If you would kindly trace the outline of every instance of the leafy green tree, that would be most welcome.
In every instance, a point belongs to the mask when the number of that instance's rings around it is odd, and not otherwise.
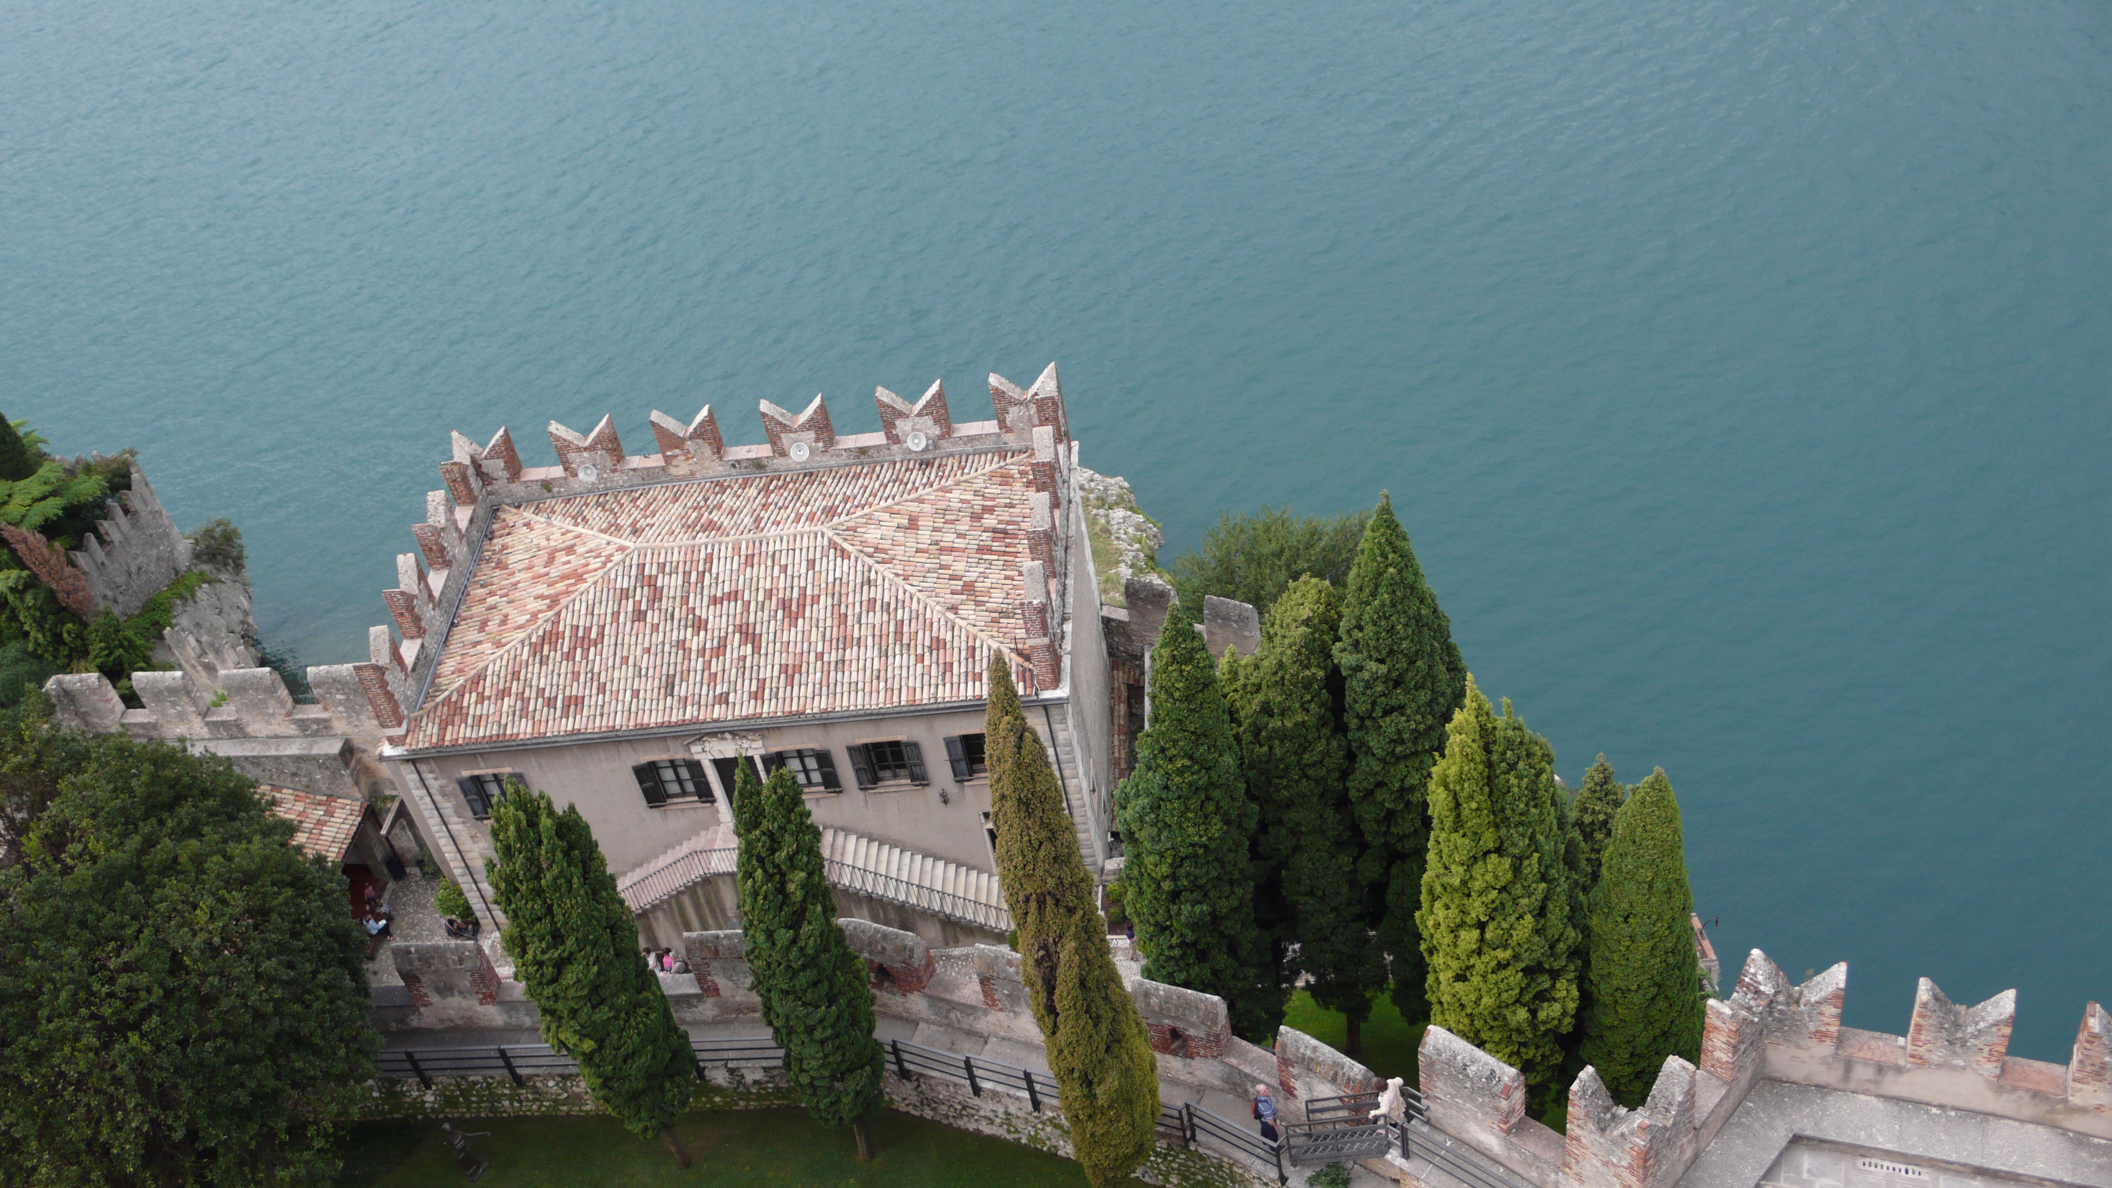
[[[28,422],[12,422],[0,413],[0,481],[14,482],[34,474],[42,462],[42,452],[36,446],[41,440],[32,432],[26,441],[23,432]]]
[[[378,1039],[366,1020],[369,987],[342,874],[289,845],[295,827],[269,813],[252,780],[222,761],[119,735],[90,741],[38,729],[31,710],[0,729],[0,766],[13,808],[17,794],[44,801],[0,879],[0,1182],[12,1185],[304,1185],[330,1182],[340,1167],[340,1144],[366,1095]]]
[[[1151,654],[1149,723],[1138,742],[1136,768],[1118,787],[1117,811],[1125,847],[1125,907],[1137,928],[1137,945],[1146,958],[1144,977],[1223,997],[1232,1011],[1234,1029],[1247,1038],[1265,1038],[1271,1002],[1279,999],[1264,937],[1254,922],[1255,883],[1249,850],[1258,815],[1247,795],[1214,665],[1199,632],[1176,621],[1163,631]]]
[[[1278,884],[1289,916],[1285,937],[1298,943],[1298,968],[1311,979],[1307,988],[1317,1002],[1346,1016],[1348,1054],[1361,1054],[1361,1026],[1370,1016],[1373,994],[1385,984],[1384,960],[1366,920],[1357,866],[1362,847],[1346,785],[1350,758],[1338,714],[1339,680],[1331,654],[1340,623],[1340,596],[1326,580],[1302,577],[1266,613],[1261,647],[1253,658],[1240,662],[1229,648],[1225,657],[1226,689],[1250,793],[1261,814],[1256,849],[1262,877]]]
[[[1392,998],[1405,1019],[1421,1019],[1430,1011],[1422,990],[1426,980],[1416,926],[1429,826],[1425,797],[1431,766],[1446,745],[1446,726],[1463,702],[1467,672],[1446,618],[1429,586],[1385,493],[1369,519],[1347,580],[1336,660],[1344,680],[1344,720],[1352,757],[1349,792],[1367,847],[1360,861],[1359,876],[1371,893],[1365,908],[1392,963]]]
[[[1589,899],[1591,1014],[1585,1021],[1582,1053],[1617,1100],[1632,1106],[1645,1100],[1666,1057],[1674,1054],[1698,1063],[1703,1024],[1701,973],[1691,928],[1692,897],[1684,860],[1681,816],[1670,782],[1660,767],[1633,790],[1615,818],[1612,837],[1604,852],[1601,876]]]
[[[509,780],[506,793],[491,809],[491,832],[499,860],[486,868],[499,908],[509,919],[503,938],[528,995],[539,1008],[543,1041],[579,1062],[584,1081],[593,1099],[642,1139],[661,1135],[680,1164],[690,1163],[671,1128],[693,1100],[695,1064],[690,1042],[639,951],[636,927],[586,821],[573,805],[557,811],[550,797]]]
[[[1429,800],[1432,825],[1419,919],[1433,1021],[1520,1070],[1537,1102],[1560,1074],[1563,1038],[1575,1022],[1582,940],[1568,850],[1568,823],[1553,778],[1553,749],[1524,725],[1506,701],[1500,718],[1469,678],[1465,704],[1449,724],[1446,751],[1430,773]]]
[[[1586,893],[1597,884],[1603,853],[1612,835],[1616,815],[1630,791],[1615,779],[1615,771],[1601,753],[1586,775],[1572,806],[1572,817],[1583,848]]]
[[[1014,922],[1023,980],[1070,1129],[1075,1156],[1096,1188],[1125,1182],[1150,1154],[1159,1107],[1155,1062],[1143,1022],[1114,965],[1105,923],[1092,902],[1093,880],[1085,869],[1049,756],[1024,716],[1009,665],[1000,653],[989,668],[986,743],[999,875]]]
[[[852,1126],[861,1162],[872,1158],[864,1120],[881,1102],[884,1052],[875,1037],[875,1006],[865,961],[852,952],[835,918],[834,899],[826,881],[819,836],[797,780],[781,766],[760,784],[747,764],[741,764],[734,799],[735,828],[739,837],[738,897],[753,983],[776,1042],[785,1050],[784,1069],[812,1116],[827,1126]]]
[[[1334,516],[1296,516],[1287,508],[1266,508],[1251,514],[1225,513],[1207,533],[1200,548],[1177,557],[1170,575],[1179,598],[1178,611],[1192,620],[1200,618],[1205,595],[1238,600],[1265,611],[1296,578],[1310,575],[1340,586],[1345,580],[1364,528],[1365,514],[1352,512]]]

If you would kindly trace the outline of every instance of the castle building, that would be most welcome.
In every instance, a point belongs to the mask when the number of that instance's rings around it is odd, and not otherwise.
[[[709,406],[686,424],[654,412],[655,454],[630,455],[607,417],[586,436],[551,423],[558,467],[525,468],[505,428],[481,448],[459,435],[413,552],[399,558],[399,587],[386,593],[396,632],[377,627],[372,643],[380,717],[392,720],[380,756],[417,809],[431,848],[485,914],[496,916],[483,875],[491,807],[516,780],[582,812],[649,939],[733,924],[731,798],[739,765],[788,770],[804,786],[846,909],[950,940],[1001,935],[1010,925],[995,877],[983,743],[987,668],[995,653],[1009,658],[1029,715],[1052,749],[1089,867],[1106,860],[1112,778],[1107,646],[1057,371],[1052,364],[1026,391],[992,375],[993,420],[956,423],[938,383],[914,404],[879,389],[880,433],[838,436],[820,396],[798,415],[762,402],[766,443],[727,447]]]

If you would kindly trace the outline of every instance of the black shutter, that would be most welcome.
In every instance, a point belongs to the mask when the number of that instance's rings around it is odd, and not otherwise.
[[[963,749],[961,737],[956,736],[948,736],[944,740],[955,781],[965,782],[971,779],[972,769]]]
[[[831,751],[827,749],[819,749],[814,752],[817,758],[823,787],[826,791],[840,793],[842,789]]]
[[[731,805],[736,791],[739,759],[734,758],[714,758],[711,763],[719,778],[720,786]]]
[[[901,744],[909,769],[910,780],[916,785],[923,785],[929,782],[922,760],[920,746],[917,742],[905,740]]]
[[[457,779],[458,788],[461,792],[474,818],[481,820],[489,816],[489,806],[485,801],[478,781],[473,777],[463,777]]]
[[[660,806],[666,803],[666,792],[654,764],[648,763],[632,767],[632,771],[642,795],[649,806]]]
[[[782,752],[771,752],[763,754],[758,761],[758,770],[766,782],[771,773],[783,765]]]
[[[704,802],[713,802],[715,798],[703,766],[699,761],[692,759],[681,760],[685,767],[696,791],[697,798]]]
[[[863,744],[853,744],[846,747],[846,752],[852,764],[857,785],[862,789],[869,788],[877,784],[868,747]]]

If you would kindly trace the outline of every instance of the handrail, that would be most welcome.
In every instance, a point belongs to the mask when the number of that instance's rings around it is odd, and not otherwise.
[[[577,1073],[578,1062],[544,1043],[487,1047],[383,1049],[376,1068],[383,1079],[417,1079],[430,1090],[436,1077],[510,1077],[518,1085],[525,1075]],[[1035,1112],[1060,1100],[1059,1086],[1049,1073],[893,1039],[882,1044],[886,1061],[903,1080],[920,1075],[936,1076],[967,1085],[976,1096],[994,1088],[1024,1095]],[[1279,1184],[1286,1182],[1280,1146],[1200,1106],[1187,1102],[1179,1106],[1162,1105],[1157,1124],[1195,1146],[1202,1138],[1277,1171]],[[780,1065],[785,1052],[768,1037],[743,1038],[692,1038],[691,1048],[699,1077],[708,1065]]]
[[[831,885],[925,910],[998,932],[1008,932],[1014,926],[1009,911],[1002,906],[943,891],[865,867],[855,866],[838,859],[828,859],[824,875]]]

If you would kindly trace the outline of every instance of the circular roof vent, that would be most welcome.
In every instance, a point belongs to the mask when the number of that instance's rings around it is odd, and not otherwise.
[[[921,452],[929,446],[929,438],[922,430],[913,430],[907,434],[905,441],[907,448],[913,452]]]
[[[807,442],[795,442],[790,445],[788,452],[794,462],[806,462],[811,455],[811,448]]]

